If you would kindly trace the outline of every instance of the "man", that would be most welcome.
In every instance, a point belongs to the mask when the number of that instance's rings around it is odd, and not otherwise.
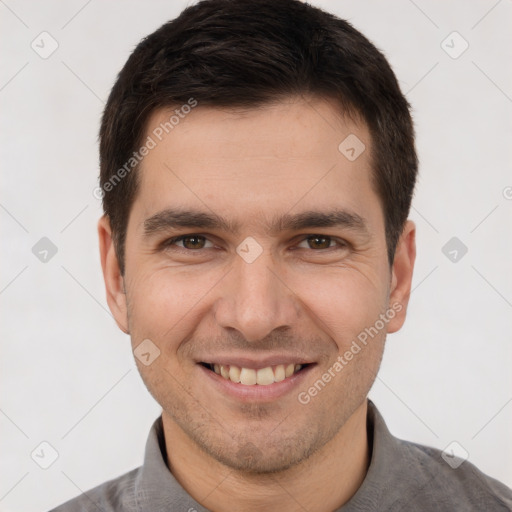
[[[96,488],[55,510],[233,511],[512,510],[512,491],[465,461],[456,470],[446,463],[438,450],[393,438],[368,394],[380,365],[387,333],[399,331],[405,320],[415,258],[415,225],[407,220],[417,172],[413,127],[408,105],[388,64],[378,50],[348,23],[298,0],[206,0],[190,7],[142,41],[125,64],[108,99],[100,132],[101,184],[105,214],[99,222],[100,249],[108,303],[120,329],[130,335],[136,361],[145,384],[163,410],[150,432],[143,466]]]

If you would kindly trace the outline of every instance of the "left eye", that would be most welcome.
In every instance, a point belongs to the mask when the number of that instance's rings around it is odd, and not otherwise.
[[[328,236],[318,235],[310,235],[303,240],[300,245],[305,243],[309,246],[304,248],[315,249],[327,249],[331,248],[331,243],[335,243],[337,241]],[[339,243],[338,243],[338,245],[344,245]]]

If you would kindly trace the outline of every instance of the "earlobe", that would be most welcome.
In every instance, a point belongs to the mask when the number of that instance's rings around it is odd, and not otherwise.
[[[408,220],[405,225],[403,231],[396,248],[394,261],[392,267],[392,273],[390,287],[389,307],[394,309],[396,314],[392,320],[388,323],[388,333],[397,332],[402,326],[405,321],[407,308],[411,291],[412,279],[416,254],[415,236],[416,230],[414,222]]]
[[[116,252],[112,238],[112,234],[110,224],[108,217],[104,215],[100,219],[98,223],[98,231],[101,262],[106,292],[107,302],[116,322],[118,326],[124,333],[129,334],[126,296],[124,288],[124,280],[121,274]]]

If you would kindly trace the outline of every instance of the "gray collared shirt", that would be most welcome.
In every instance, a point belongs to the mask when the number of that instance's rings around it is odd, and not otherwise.
[[[336,512],[405,511],[447,512],[460,511],[512,511],[512,490],[496,480],[484,474],[467,460],[454,470],[442,457],[441,450],[397,439],[391,435],[382,417],[374,404],[368,399],[367,429],[371,450],[371,463],[364,481],[354,496]],[[115,511],[138,512],[209,512],[193,499],[176,480],[167,467],[166,449],[161,416],[154,423],[148,437],[143,466],[101,485],[56,508],[51,512],[111,512]]]

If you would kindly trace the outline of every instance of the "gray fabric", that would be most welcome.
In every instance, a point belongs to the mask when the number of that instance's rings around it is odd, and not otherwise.
[[[363,483],[351,500],[335,512],[406,511],[445,512],[462,511],[512,511],[512,490],[481,472],[466,460],[456,469],[452,469],[441,457],[441,452],[433,448],[397,439],[390,434],[382,417],[373,403],[368,400],[368,416],[367,421],[368,435],[372,451],[370,467]],[[161,416],[153,424],[147,441],[144,462],[142,466],[116,479],[107,482],[56,508],[51,512],[105,512],[119,511],[134,512],[187,511],[208,512],[187,493],[175,479],[166,466],[166,453]]]

